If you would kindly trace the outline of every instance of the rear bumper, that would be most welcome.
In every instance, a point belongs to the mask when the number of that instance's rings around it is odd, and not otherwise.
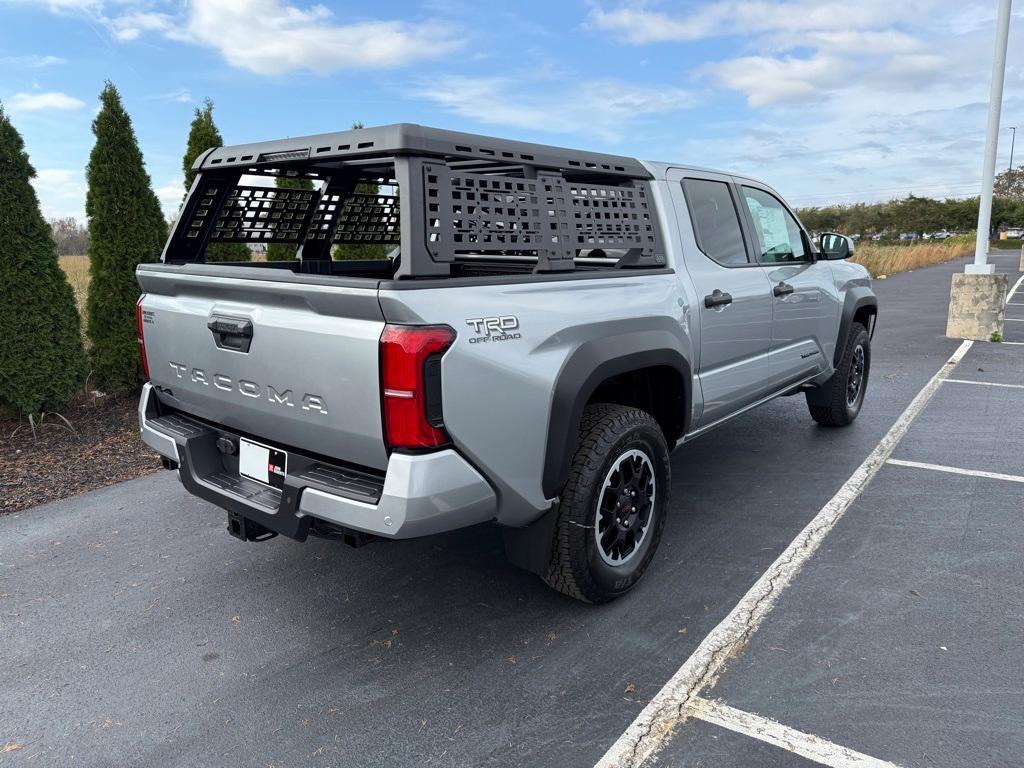
[[[494,519],[497,499],[489,483],[453,449],[422,455],[392,454],[384,476],[330,464],[290,451],[288,476],[281,490],[241,477],[231,459],[223,456],[215,445],[218,437],[238,437],[234,433],[179,414],[160,415],[152,384],[145,384],[138,409],[142,441],[166,458],[178,463],[179,480],[193,494],[254,521],[272,531],[304,541],[314,520],[389,538],[413,538],[456,529]]]

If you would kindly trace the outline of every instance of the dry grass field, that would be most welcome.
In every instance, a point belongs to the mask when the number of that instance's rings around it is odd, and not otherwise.
[[[895,274],[964,257],[973,253],[973,239],[970,244],[964,239],[951,239],[943,242],[932,242],[909,245],[878,245],[874,243],[858,243],[854,255],[850,260],[863,265],[868,269],[873,277]]]
[[[86,308],[86,300],[90,276],[89,271],[89,261],[87,255],[67,255],[59,257],[59,264],[65,273],[74,292],[76,304],[80,315],[84,320]]]

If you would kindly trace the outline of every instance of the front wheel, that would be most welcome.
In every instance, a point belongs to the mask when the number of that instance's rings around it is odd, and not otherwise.
[[[659,425],[649,414],[636,408],[607,404],[587,406],[582,417],[578,445],[568,480],[557,509],[552,556],[545,580],[552,587],[574,598],[593,603],[604,603],[625,594],[639,581],[653,558],[664,528],[670,484],[669,450]]]
[[[808,408],[813,419],[824,426],[836,427],[847,426],[855,420],[863,405],[870,369],[870,339],[866,328],[861,323],[852,323],[841,361],[831,378],[817,390],[807,393]]]

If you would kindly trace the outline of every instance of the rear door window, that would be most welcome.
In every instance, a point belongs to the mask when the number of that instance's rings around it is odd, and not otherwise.
[[[736,206],[728,184],[724,182],[701,179],[684,179],[683,186],[698,245],[709,258],[725,266],[736,266],[747,265],[749,261]]]

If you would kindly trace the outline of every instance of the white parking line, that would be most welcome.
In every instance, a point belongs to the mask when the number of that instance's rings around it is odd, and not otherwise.
[[[1010,322],[1024,322],[1024,319],[1006,318],[1004,318],[1005,321]]]
[[[968,469],[928,463],[897,459],[890,459],[886,462],[892,465],[922,469],[969,476],[978,477],[1024,483],[1024,476]]]
[[[945,383],[968,384],[997,387],[1024,389],[1024,385],[993,382],[987,382],[971,380],[949,379],[944,379]]]
[[[596,764],[596,768],[623,768],[639,766],[666,743],[677,723],[684,717],[687,706],[706,688],[715,682],[724,664],[743,648],[771,610],[781,594],[885,463],[914,420],[974,343],[966,339],[915,397],[866,459],[755,583],[732,610],[704,639],[693,653]]]
[[[1008,293],[1006,301],[1009,302],[1012,298],[1024,280],[1024,274],[1022,274],[1015,283]]]
[[[722,703],[696,697],[687,708],[688,714],[699,719],[776,746],[823,765],[835,768],[897,768],[893,763],[883,761],[838,745],[816,736],[792,728],[765,717],[739,710]]]

